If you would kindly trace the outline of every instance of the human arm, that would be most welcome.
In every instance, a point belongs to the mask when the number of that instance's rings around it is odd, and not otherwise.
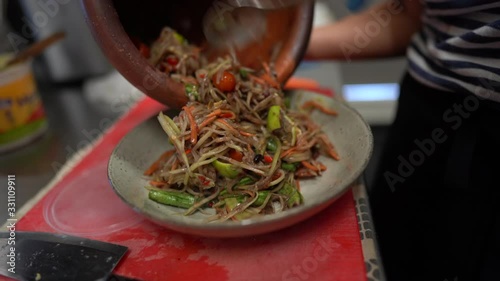
[[[405,51],[410,42],[412,35],[421,28],[421,21],[420,19],[423,8],[419,0],[388,0],[362,12],[346,17],[335,23],[314,29],[312,33],[306,55],[306,59],[324,59],[347,60],[388,57],[402,55]]]

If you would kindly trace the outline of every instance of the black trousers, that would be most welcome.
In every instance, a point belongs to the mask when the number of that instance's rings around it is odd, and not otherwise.
[[[408,74],[402,79],[397,115],[391,128],[379,169],[377,180],[370,193],[370,198],[375,226],[379,240],[382,258],[388,280],[403,281],[407,280],[430,281],[500,280],[500,105],[471,95],[464,95],[436,90],[422,85]]]

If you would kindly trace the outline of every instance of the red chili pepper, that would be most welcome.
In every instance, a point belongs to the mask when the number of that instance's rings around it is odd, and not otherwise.
[[[199,177],[198,177],[202,185],[206,186],[210,184],[210,180],[205,177],[200,175]]]
[[[267,155],[265,155],[263,159],[263,162],[268,164],[271,163],[272,163],[273,159],[271,156]]]
[[[234,118],[234,114],[233,113],[225,112],[226,113],[221,113],[219,116],[222,118],[226,118],[230,119]]]
[[[231,158],[237,161],[241,162],[243,158],[243,153],[240,152],[236,150],[233,149],[229,151],[229,154],[230,158]]]
[[[276,180],[277,179],[281,176],[281,172],[275,172],[272,177],[271,180],[272,181]]]
[[[170,65],[173,66],[177,66],[178,62],[179,64],[179,59],[177,57],[173,56],[169,56],[166,58],[166,62]]]

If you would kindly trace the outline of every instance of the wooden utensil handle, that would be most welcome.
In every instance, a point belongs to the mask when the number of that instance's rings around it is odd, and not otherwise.
[[[39,54],[45,49],[49,46],[65,37],[65,33],[63,32],[58,32],[42,40],[35,43],[26,49],[20,52],[6,64],[9,66],[23,61],[31,57],[35,56]]]

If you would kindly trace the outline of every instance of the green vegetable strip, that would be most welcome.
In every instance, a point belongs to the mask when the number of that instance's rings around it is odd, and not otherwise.
[[[235,198],[226,198],[224,201],[230,212],[237,208],[241,203]],[[241,212],[234,214],[234,217],[239,220],[243,220],[252,217],[252,213],[249,212],[245,210],[241,211]]]
[[[280,194],[287,196],[287,204],[289,208],[291,208],[296,205],[300,205],[302,201],[302,196],[298,190],[292,184],[286,183],[284,185],[278,192]]]
[[[242,69],[239,70],[240,75],[242,78],[243,79],[247,79],[248,77],[248,72],[246,70]]]
[[[159,114],[166,120],[164,121],[167,121],[177,136],[178,133],[179,135],[181,131],[180,129],[175,123],[169,116],[165,115],[162,113]]]
[[[151,189],[149,192],[148,197],[155,202],[176,207],[187,209],[192,207],[195,202],[195,197],[190,194],[182,192],[174,192],[155,190]]]
[[[245,177],[241,179],[238,183],[238,185],[248,185],[254,183],[254,180],[252,178],[248,177]]]
[[[172,141],[177,151],[181,157],[187,167],[189,168],[189,162],[187,158],[187,156],[184,150],[184,143],[179,141],[176,131],[180,131],[180,130],[175,124],[172,119],[160,112],[158,119],[164,131],[165,131]]]
[[[281,107],[278,105],[273,105],[275,106],[271,106],[268,112],[267,121],[267,128],[269,132],[271,132],[277,129],[281,128],[280,115]]]
[[[259,191],[257,195],[257,199],[253,204],[253,206],[260,206],[265,203],[266,199],[270,192],[271,191]]]
[[[243,203],[238,203],[236,198],[228,198],[224,200],[229,208],[229,213],[220,219],[220,221],[224,221],[234,216],[236,219],[241,220],[252,217],[252,213],[251,213],[245,210],[250,206],[256,201],[258,197],[257,196],[255,197],[249,201],[248,200]]]
[[[269,175],[273,175],[277,168],[277,163],[280,158],[281,150],[281,143],[279,139],[277,137],[273,136],[272,137],[274,138],[276,145],[276,151],[275,151]]]
[[[283,162],[281,166],[283,170],[290,172],[295,172],[297,168],[297,165],[294,163],[289,163]]]
[[[218,172],[221,175],[227,178],[235,179],[241,172],[241,169],[229,163],[224,163],[217,160],[213,160],[212,164]]]

